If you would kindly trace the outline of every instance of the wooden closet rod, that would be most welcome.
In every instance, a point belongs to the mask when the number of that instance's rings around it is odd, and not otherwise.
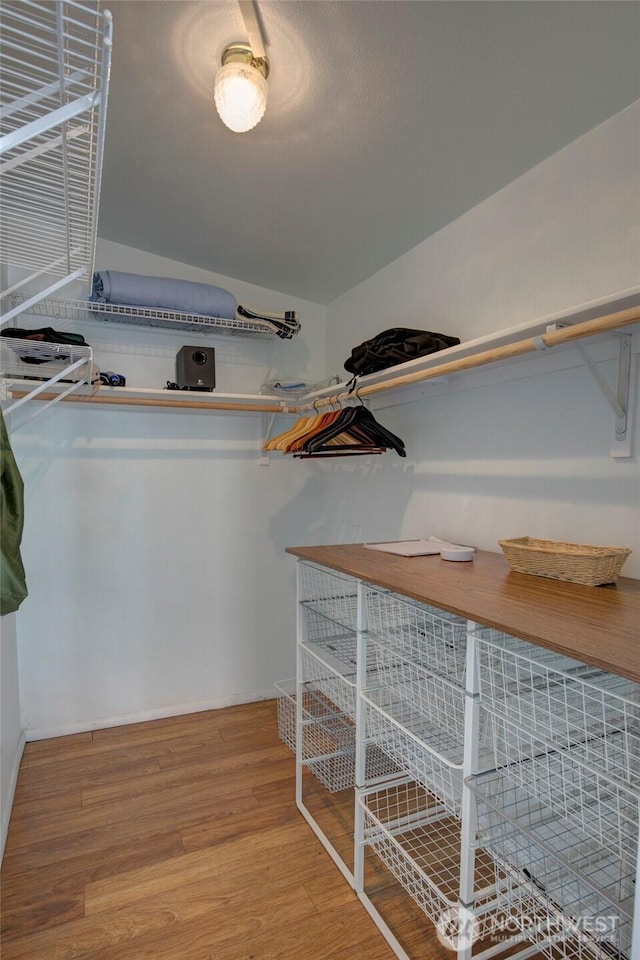
[[[219,402],[207,403],[195,400],[176,400],[156,398],[128,398],[97,393],[93,395],[82,395],[72,394],[61,398],[61,402],[91,403],[131,406],[146,406],[211,410],[223,410],[271,413],[282,413],[282,407],[273,405],[263,405],[247,403]],[[56,398],[57,394],[53,393],[43,393],[34,399],[43,400],[51,400]],[[25,391],[12,391],[12,396],[18,399],[27,395]]]
[[[541,352],[546,348],[577,340],[640,322],[640,307],[633,307],[622,311],[572,325],[538,336],[532,337],[466,357],[444,362],[429,369],[400,375],[379,383],[356,388],[358,398],[366,397],[392,389],[396,389],[415,383],[428,380],[529,353]],[[316,400],[313,406],[318,407],[330,404],[336,400],[334,396]],[[343,393],[338,395],[339,400],[346,398],[349,394]],[[355,393],[350,395],[355,398]]]

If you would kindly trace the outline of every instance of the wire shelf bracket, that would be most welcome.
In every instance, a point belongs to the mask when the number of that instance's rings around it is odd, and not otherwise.
[[[628,458],[632,456],[631,440],[632,436],[631,411],[630,399],[634,394],[637,368],[631,365],[632,343],[632,334],[618,334],[618,352],[617,383],[615,392],[597,368],[583,343],[577,342],[576,346],[581,356],[614,413],[614,433],[610,454],[613,458]]]

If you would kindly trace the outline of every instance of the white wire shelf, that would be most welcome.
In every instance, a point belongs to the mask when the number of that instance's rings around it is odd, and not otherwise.
[[[278,692],[277,704],[278,712],[278,726],[280,739],[287,745],[292,752],[296,753],[296,705],[297,687],[295,678],[279,681],[274,684]],[[353,730],[353,726],[350,720],[336,710],[335,706],[319,691],[309,684],[305,684],[303,692],[302,711],[303,723],[312,722],[327,722],[339,721],[348,729]],[[303,746],[303,755],[305,759],[319,756],[322,751],[311,749],[306,742]],[[351,740],[348,745],[351,749]]]
[[[271,339],[277,339],[277,335],[271,326],[265,322],[235,318],[229,319],[159,309],[80,300],[67,300],[48,297],[29,307],[27,311],[29,315],[67,321],[104,321],[114,323],[207,335],[211,334]],[[16,294],[11,297],[12,305],[17,306],[26,302],[27,298]]]
[[[302,711],[302,745],[300,762],[309,768],[330,793],[338,792],[355,786],[355,752],[356,748],[355,727],[351,719],[336,711],[335,707],[320,690],[309,683],[304,685]],[[274,685],[278,691],[277,702],[279,737],[296,754],[296,708],[297,686],[295,678],[278,682]],[[366,750],[365,766],[367,779],[389,777],[398,774],[397,768],[387,756],[376,748],[372,747]]]
[[[403,700],[395,697],[388,691],[382,689],[360,694],[366,706],[366,742],[375,744],[403,770],[414,779],[439,798],[449,813],[458,816],[461,809],[463,745],[461,739],[430,722]]]
[[[481,697],[487,709],[525,731],[529,731],[552,749],[564,749],[580,745],[583,760],[626,785],[640,790],[640,685],[490,629],[481,628],[477,630]]]
[[[97,1],[53,3],[44,0],[5,0],[2,6],[2,27],[0,45],[2,107],[0,123],[0,174],[2,178],[2,206],[0,224],[4,262],[21,272],[21,277],[3,292],[3,297],[44,275],[49,283],[34,299],[41,299],[70,280],[90,273],[95,244],[111,42],[111,15],[99,13]],[[27,297],[22,304],[13,304],[3,317],[4,322],[21,312]]]
[[[65,379],[85,382],[91,378],[92,349],[86,345],[59,344],[28,339],[0,336],[0,377],[26,382],[32,386],[35,381],[46,381],[62,373]],[[80,367],[74,367],[79,361],[83,361]]]
[[[351,671],[319,645],[302,643],[300,647],[302,662],[302,679],[305,683],[309,682],[323,693],[325,697],[341,711],[351,718],[355,718],[356,712],[356,676],[355,667]]]
[[[508,781],[499,770],[471,778],[469,783],[477,799],[479,843],[495,857],[498,871],[507,870],[512,880],[512,889],[527,891],[546,907],[553,922],[563,924],[572,939],[585,942],[590,950],[600,950],[610,958],[622,960],[630,955],[635,877],[635,869],[608,847],[600,845],[570,822]],[[604,929],[598,931],[598,939],[594,942],[592,922],[604,919]]]
[[[333,622],[355,632],[357,628],[357,581],[351,577],[332,572],[308,562],[299,562],[297,566],[299,599],[307,611],[311,610]]]
[[[343,714],[338,713],[333,706],[319,690],[315,690],[311,685],[306,685],[303,697],[302,744],[300,762],[308,767],[329,792],[338,792],[353,786],[355,770],[355,728],[352,720]],[[289,702],[289,709],[293,708],[294,720],[294,750],[295,748],[295,697]]]
[[[363,811],[364,828],[363,837],[365,844],[371,846],[385,865],[429,919],[435,924],[440,924],[444,916],[457,916],[460,890],[461,825],[458,819],[447,814],[437,798],[420,784],[406,780],[372,790],[358,791],[358,803]],[[491,925],[487,907],[495,900],[494,861],[480,849],[476,855],[476,890],[475,905],[480,914],[474,933],[480,938]]]
[[[415,601],[367,585],[365,594],[369,634],[384,641],[385,645],[406,660],[440,674],[461,685],[464,681],[464,677],[467,637],[467,624],[463,618]]]
[[[504,912],[497,917],[496,932],[519,946],[524,942],[536,944],[535,959],[543,956],[551,960],[622,960],[619,951],[612,952],[608,942],[598,942],[597,924],[601,922],[598,918],[585,918],[577,922],[565,915],[551,902],[540,897],[540,891],[523,876],[508,865],[495,858],[496,873],[500,880],[500,899]],[[595,935],[583,932],[592,928]]]
[[[302,606],[306,640],[326,652],[331,659],[327,662],[333,663],[336,659],[351,671],[356,669],[356,634],[338,622],[328,618],[314,609],[303,605]]]
[[[461,743],[464,736],[464,690],[456,684],[416,663],[403,660],[386,642],[369,635],[367,639],[367,667],[376,677],[376,685],[388,691],[392,699],[404,703],[426,721],[443,730]]]

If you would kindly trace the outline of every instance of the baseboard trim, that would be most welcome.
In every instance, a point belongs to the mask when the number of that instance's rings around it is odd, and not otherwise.
[[[26,741],[25,731],[21,729],[15,751],[13,764],[8,787],[6,795],[3,799],[2,815],[0,827],[0,862],[1,864],[4,853],[17,782],[19,769]]]
[[[67,725],[26,729],[25,734],[27,742],[69,735],[118,726],[219,709],[231,706],[271,699],[278,695],[276,689],[270,689],[191,703],[171,705],[150,710],[86,720]]]

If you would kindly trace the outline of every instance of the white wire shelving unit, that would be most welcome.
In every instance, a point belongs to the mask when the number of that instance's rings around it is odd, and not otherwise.
[[[16,275],[2,291],[3,305],[2,324],[23,313],[30,306],[74,280],[92,274],[99,200],[113,23],[108,10],[101,14],[98,3],[72,0],[5,0],[2,6],[2,29],[0,33],[1,102],[0,125],[0,175],[3,181],[0,226],[4,262]],[[13,305],[8,296],[39,282],[42,290]]]
[[[71,281],[91,276],[95,249],[112,38],[112,19],[108,11],[101,13],[97,2],[69,0],[4,0],[0,36],[0,174],[2,185],[0,216],[1,275],[2,279],[0,326],[16,320]],[[91,348],[59,346],[12,339],[1,346],[2,400],[20,381],[21,393],[3,407],[8,417],[21,407],[22,425],[54,403],[81,392],[90,393],[94,368]],[[46,396],[46,402],[24,416],[26,402]]]
[[[479,841],[491,852],[504,875],[506,903],[525,892],[536,902],[537,938],[542,953],[552,960],[571,957],[627,959],[640,955],[640,935],[633,920],[637,898],[640,785],[640,685],[490,628],[477,627],[473,639],[477,654],[480,699],[489,716],[494,756],[494,771],[471,777],[467,782],[475,798]]]
[[[366,595],[368,626],[370,635],[384,640],[384,645],[406,661],[438,674],[463,688],[464,682],[467,635],[466,621],[455,615],[369,585]]]
[[[392,875],[459,960],[543,956],[550,960],[636,960],[640,955],[640,924],[636,921],[640,787],[640,685],[333,570],[298,559],[298,678],[278,690],[282,739],[297,750],[297,804],[400,960],[411,960],[411,954],[385,918],[385,903],[368,884],[372,858]],[[309,769],[330,792],[355,788],[353,860],[346,861],[304,802],[302,773]],[[312,704],[319,704],[349,732],[344,739],[329,733]]]
[[[631,865],[616,849],[599,843],[587,824],[585,829],[579,829],[570,821],[552,812],[545,804],[536,800],[530,793],[515,786],[499,770],[473,779],[472,785],[478,804],[478,832],[481,844],[495,857],[496,870],[507,877],[507,902],[523,888],[539,902],[539,910],[548,912],[549,929],[555,928],[554,942],[540,943],[547,956],[556,958],[563,935],[570,941],[572,953],[579,946],[593,954],[620,960],[631,957],[634,894],[635,890],[635,855]]]
[[[480,671],[480,686],[483,702],[490,712],[526,734],[530,734],[545,744],[546,752],[567,751],[568,756],[576,755],[582,762],[600,771],[602,775],[640,793],[640,686],[631,680],[616,676],[489,628],[478,628],[477,642]],[[518,762],[519,756],[517,743],[503,758],[506,763]]]

